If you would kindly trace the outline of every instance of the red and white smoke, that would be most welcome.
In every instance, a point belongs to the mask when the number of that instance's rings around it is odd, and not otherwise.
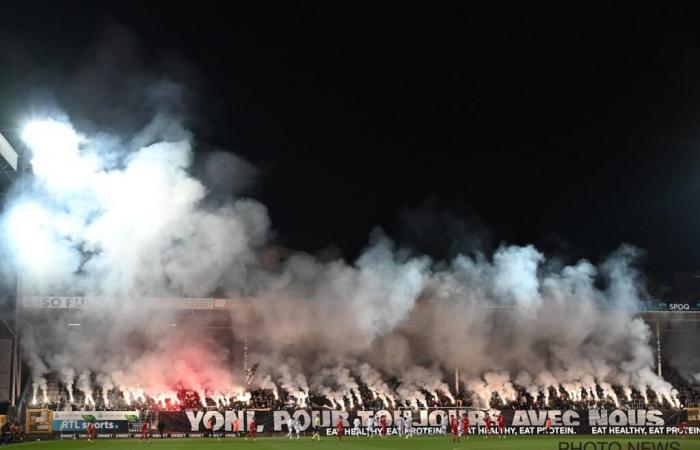
[[[82,135],[67,120],[51,120],[32,125],[24,138],[31,149],[34,173],[25,190],[15,192],[3,218],[5,254],[22,275],[25,294],[94,296],[104,300],[99,312],[89,311],[78,331],[58,325],[60,318],[42,318],[25,329],[24,352],[33,372],[35,397],[46,391],[46,376],[57,373],[72,395],[77,388],[88,403],[115,389],[130,400],[172,398],[179,384],[214,399],[249,398],[238,361],[228,349],[245,338],[254,350],[250,360],[260,365],[253,379],[254,386],[289,393],[301,406],[308,403],[310,392],[321,393],[337,407],[358,406],[360,383],[388,407],[402,401],[415,406],[426,404],[426,395],[452,397],[447,382],[457,368],[461,375],[460,385],[479,401],[488,402],[493,392],[507,400],[516,396],[514,384],[549,397],[549,387],[561,387],[575,398],[584,390],[597,397],[596,386],[616,402],[620,401],[612,386],[620,386],[627,397],[631,388],[677,404],[673,388],[655,374],[649,327],[636,316],[639,303],[647,298],[642,278],[634,268],[636,249],[624,245],[597,264],[585,260],[569,263],[549,258],[532,246],[502,245],[492,254],[460,255],[450,261],[434,261],[424,255],[417,255],[377,232],[356,262],[323,261],[299,252],[272,270],[258,259],[270,236],[267,209],[257,201],[239,196],[214,196],[191,173],[193,138],[179,124],[158,117],[137,136],[127,139],[102,134]],[[171,327],[172,312],[146,310],[138,300],[147,297],[203,297],[223,294],[243,301],[247,307],[232,311],[230,343],[201,327]],[[383,381],[388,376],[398,380],[394,387]]]

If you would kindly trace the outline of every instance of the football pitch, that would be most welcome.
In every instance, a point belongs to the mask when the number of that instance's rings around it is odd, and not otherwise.
[[[363,449],[372,450],[396,449],[401,450],[467,450],[489,449],[510,450],[524,449],[533,450],[559,450],[563,444],[568,445],[567,450],[700,450],[700,436],[681,438],[672,437],[630,436],[514,436],[503,439],[474,437],[453,445],[450,437],[438,437],[433,436],[408,439],[396,437],[370,439],[354,437],[347,438],[341,443],[331,437],[324,437],[320,443],[311,441],[310,438],[289,440],[285,438],[259,438],[255,441],[246,441],[240,438],[214,439],[193,438],[195,439],[153,439],[148,443],[142,443],[135,439],[103,439],[90,444],[84,440],[75,440],[28,442],[7,447],[55,450],[63,450],[88,448],[98,450],[120,450],[145,448],[169,450],[217,450],[221,449],[294,450],[311,449],[328,450],[341,448],[359,450]]]

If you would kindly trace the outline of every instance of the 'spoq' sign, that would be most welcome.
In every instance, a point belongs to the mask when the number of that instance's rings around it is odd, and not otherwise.
[[[685,303],[672,303],[668,305],[669,309],[669,310],[676,311],[687,311],[691,310],[691,306],[689,304]]]

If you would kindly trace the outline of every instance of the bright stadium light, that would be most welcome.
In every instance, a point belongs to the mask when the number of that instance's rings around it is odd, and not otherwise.
[[[18,154],[10,144],[4,137],[0,132],[0,154],[11,168],[16,172],[18,168]]]
[[[23,141],[35,151],[54,148],[59,151],[78,146],[82,139],[68,124],[54,120],[40,120],[29,122],[25,127],[22,134]]]
[[[22,134],[22,138],[31,151],[31,161],[34,174],[43,179],[52,187],[61,188],[78,188],[94,170],[93,162],[81,156],[80,151],[80,145],[87,141],[84,137],[77,133],[69,123],[50,119],[31,121],[25,127]]]

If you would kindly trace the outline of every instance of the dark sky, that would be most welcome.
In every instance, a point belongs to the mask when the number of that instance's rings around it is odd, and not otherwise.
[[[4,2],[0,26],[0,57],[9,68],[0,70],[0,129],[10,127],[19,111],[37,108],[37,91],[56,89],[57,101],[71,113],[71,102],[90,93],[62,87],[78,80],[105,36],[116,30],[128,34],[138,48],[137,61],[153,73],[192,83],[187,101],[199,141],[231,150],[256,164],[261,174],[252,194],[268,206],[279,243],[313,251],[335,243],[346,257],[355,257],[376,225],[391,235],[442,258],[455,249],[473,247],[474,234],[491,246],[501,243],[534,243],[549,252],[598,258],[625,241],[648,250],[647,270],[662,278],[672,271],[700,266],[700,10],[679,8],[651,10],[605,5],[584,7],[567,2],[486,9],[467,3],[426,2],[422,7],[409,7],[403,2],[359,6],[354,2],[297,3],[293,2],[94,2]],[[130,71],[133,59],[107,56],[116,74]],[[81,100],[79,113],[88,116],[98,99]]]

